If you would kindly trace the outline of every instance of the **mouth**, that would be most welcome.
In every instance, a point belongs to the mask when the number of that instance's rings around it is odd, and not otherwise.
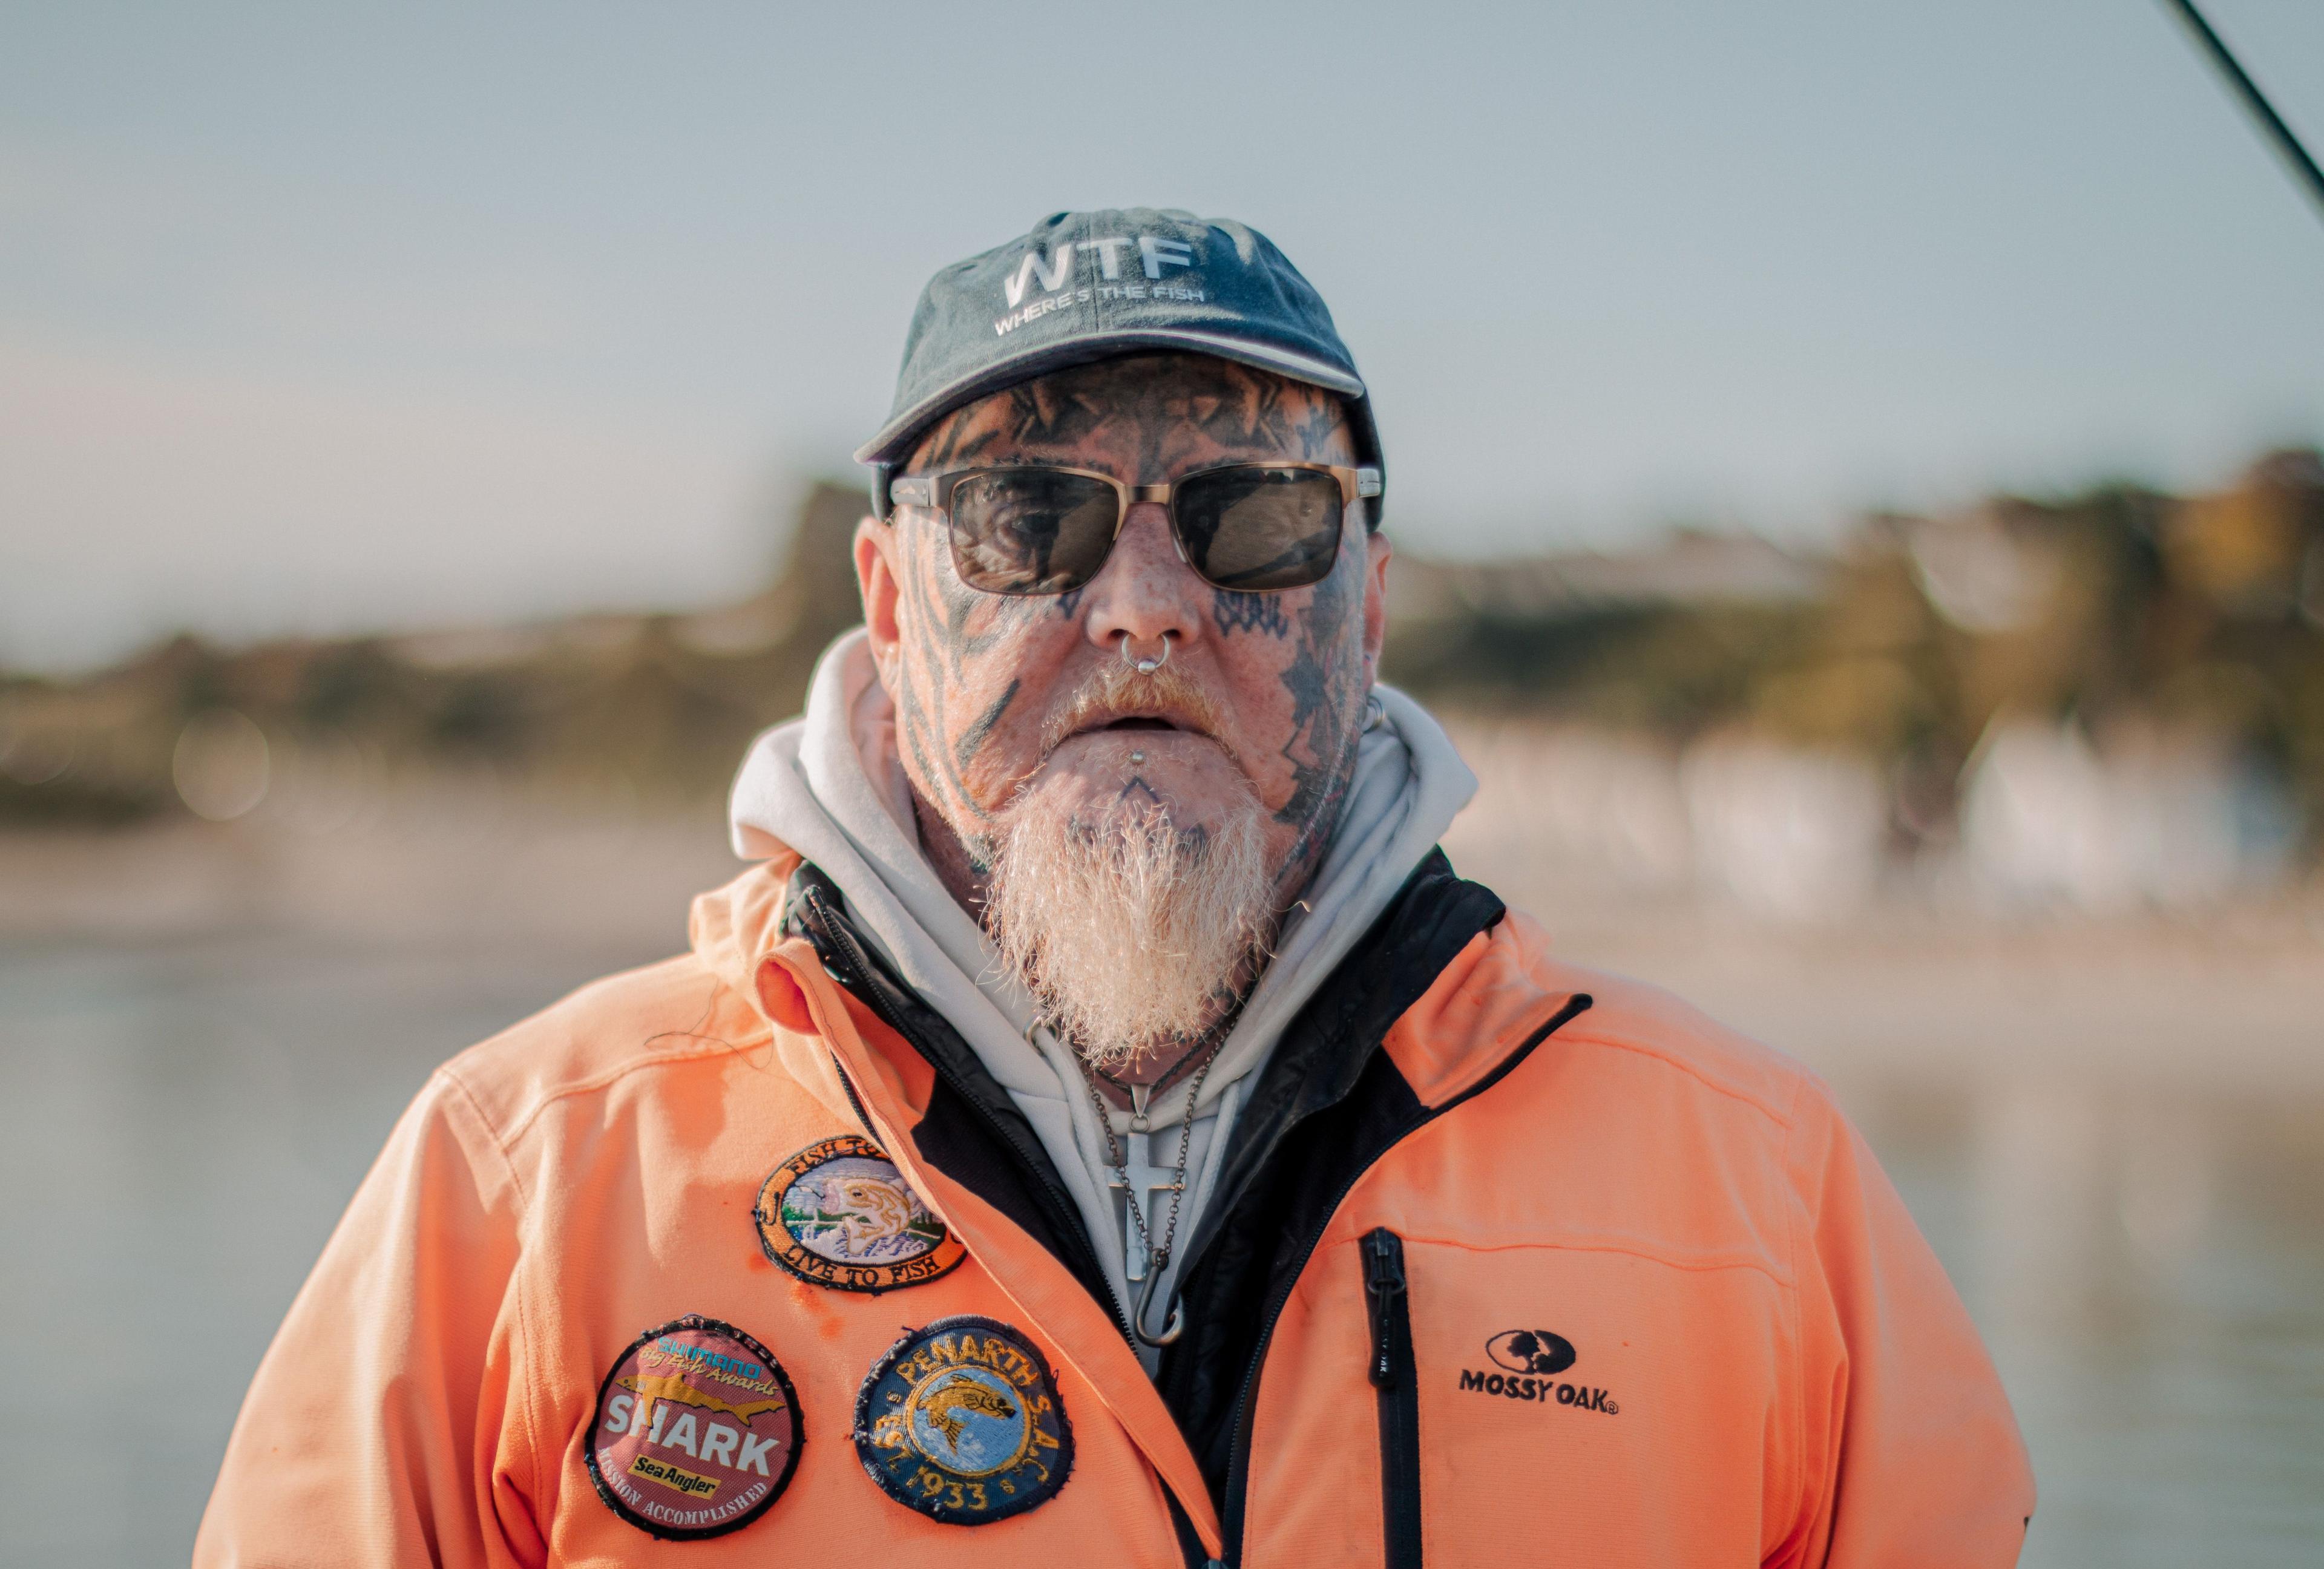
[[[1115,734],[1123,740],[1176,746],[1167,738],[1175,734],[1192,741],[1206,741],[1231,752],[1224,737],[1225,717],[1218,704],[1196,684],[1173,669],[1139,674],[1124,666],[1111,663],[1084,684],[1044,726],[1043,757],[1069,740]]]
[[[1157,739],[1176,734],[1193,739],[1215,739],[1197,716],[1164,705],[1090,714],[1063,738],[1066,740],[1112,734]]]
[[[1088,715],[1044,755],[1045,759],[1077,743],[1093,749],[1093,756],[1143,759],[1148,753],[1175,756],[1185,760],[1215,749],[1225,752],[1227,747],[1193,715],[1173,712],[1166,706]]]

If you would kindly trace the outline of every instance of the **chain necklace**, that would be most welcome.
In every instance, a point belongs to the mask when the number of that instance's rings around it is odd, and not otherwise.
[[[1151,1298],[1171,1259],[1186,1183],[1192,1132],[1200,1091],[1218,1054],[1215,1043],[1205,1057],[1188,1090],[1185,1113],[1181,1120],[1179,1146],[1169,1187],[1171,1200],[1162,1239],[1157,1246],[1129,1175],[1128,1151],[1112,1130],[1111,1112],[1096,1084],[1096,1069],[1087,1067],[1085,1081],[1105,1139],[1107,1160],[1119,1178],[1140,1243],[1148,1249],[1148,1269],[1131,1324],[1139,1341],[1157,1349],[1177,1340],[1183,1328],[1183,1311],[1174,1304],[1161,1332],[1149,1334],[1145,1323]],[[1132,1132],[1147,1132],[1145,1097],[1135,1094],[1141,1086],[1130,1086],[1133,1095]]]
[[[1144,1103],[1165,1093],[1192,1067],[1206,1063],[1215,1048],[1215,1042],[1213,1051],[1189,1052],[1150,1084],[1141,1085],[1130,1084],[1104,1070],[1085,1065],[1088,1072],[1131,1101],[1134,1110],[1141,1110]]]

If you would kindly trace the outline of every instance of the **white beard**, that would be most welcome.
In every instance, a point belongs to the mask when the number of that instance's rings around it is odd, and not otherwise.
[[[996,844],[985,918],[1005,964],[1036,999],[1045,1022],[1096,1069],[1120,1069],[1148,1050],[1198,1036],[1223,1015],[1257,974],[1273,924],[1272,881],[1265,863],[1263,808],[1255,795],[1208,835],[1182,834],[1162,808],[1108,818],[1092,827],[1038,800],[1038,790],[1019,798],[1004,817]]]

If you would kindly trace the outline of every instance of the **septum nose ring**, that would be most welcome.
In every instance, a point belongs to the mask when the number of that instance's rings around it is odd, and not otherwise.
[[[1134,658],[1130,651],[1131,634],[1125,631],[1121,635],[1120,651],[1122,660],[1140,674],[1151,674],[1166,664],[1169,656],[1172,633],[1166,631],[1160,634],[1162,652],[1153,659]]]

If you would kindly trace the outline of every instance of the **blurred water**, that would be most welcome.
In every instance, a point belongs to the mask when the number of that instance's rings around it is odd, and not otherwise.
[[[153,946],[0,945],[0,1081],[7,1087],[0,1167],[0,1331],[13,1355],[0,1389],[0,1561],[30,1564],[146,1565],[182,1562],[244,1387],[290,1298],[398,1112],[436,1062],[597,973],[657,955],[577,947],[512,952],[251,937]],[[2324,1553],[2324,1104],[2188,1097],[2032,1078],[1982,1084],[1840,1077],[1839,1088],[1960,1284],[1992,1344],[2030,1439],[2043,1497],[2024,1562],[2037,1565],[2314,1564]],[[63,1501],[53,1472],[61,1457],[100,1457],[121,1507],[92,1509]],[[78,1347],[71,1399],[30,1374],[25,1347],[68,1334]]]
[[[0,946],[0,1084],[5,1084],[6,1134],[0,1154],[0,1330],[11,1359],[0,1383],[0,1564],[140,1567],[184,1563],[242,1393],[290,1300],[399,1112],[438,1062],[607,968],[650,955],[480,954],[473,950],[337,947],[280,937],[123,947]],[[52,1468],[69,1457],[100,1457],[119,1507],[88,1509],[61,1499]],[[64,1336],[76,1345],[73,1398],[59,1400],[51,1380],[32,1375],[32,1346]]]
[[[2034,1078],[1916,1091],[1897,1085],[1843,1095],[1960,1289],[1993,1351],[2033,1452],[2041,1500],[2024,1561],[2028,1565],[2312,1565],[2324,1561],[2324,1104],[2122,1091]]]

